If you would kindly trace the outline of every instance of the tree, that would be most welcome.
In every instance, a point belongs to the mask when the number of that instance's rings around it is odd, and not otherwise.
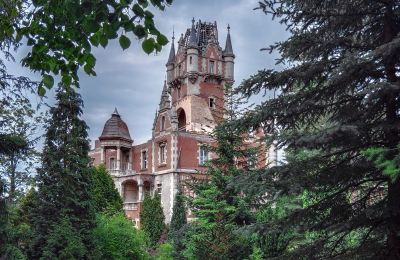
[[[123,213],[112,215],[99,214],[97,217],[97,225],[93,232],[95,247],[94,255],[93,259],[147,259],[148,256],[145,250],[146,248],[146,238],[142,231],[137,230],[133,225],[131,221],[126,218]]]
[[[186,210],[184,196],[180,191],[176,194],[175,199],[175,203],[174,203],[172,215],[171,220],[169,231],[172,237],[173,237],[175,232],[181,229],[187,222],[186,214]]]
[[[13,0],[11,1],[2,1],[3,6],[0,15],[0,44],[6,43],[17,46],[26,41],[30,52],[22,60],[22,65],[42,74],[42,80],[38,88],[39,95],[44,96],[46,89],[51,89],[54,84],[54,75],[60,75],[63,86],[68,87],[72,85],[79,86],[78,70],[82,67],[87,75],[96,75],[94,69],[96,60],[92,53],[92,48],[100,45],[105,48],[110,40],[118,38],[122,49],[126,49],[130,46],[133,36],[143,40],[142,45],[143,50],[148,54],[154,51],[160,51],[162,47],[168,43],[167,38],[159,32],[154,23],[154,16],[150,10],[154,7],[163,11],[167,5],[171,4],[173,0],[142,0],[135,2],[131,0],[119,1],[108,1],[104,0],[92,1],[47,1]]]
[[[146,193],[143,201],[141,206],[140,217],[140,224],[141,228],[149,238],[150,245],[153,249],[156,247],[161,237],[161,236],[165,229],[165,225],[164,223],[165,217],[161,205],[161,198],[159,194],[155,194],[153,198],[147,193]]]
[[[209,162],[207,171],[208,179],[205,181],[194,183],[193,189],[196,196],[190,200],[192,211],[196,218],[193,228],[186,244],[188,245],[184,253],[188,258],[203,259],[242,259],[249,256],[251,248],[247,242],[247,238],[238,232],[239,228],[249,224],[251,220],[250,206],[239,190],[235,189],[230,183],[236,176],[242,174],[243,170],[236,162],[239,160],[246,161],[248,158],[248,150],[243,141],[244,132],[236,128],[232,124],[232,120],[236,119],[240,116],[242,112],[240,108],[242,101],[235,96],[231,90],[231,86],[226,86],[225,92],[226,96],[225,102],[226,106],[226,121],[216,126],[212,134],[215,144],[210,145],[209,150],[215,153],[216,158]],[[207,248],[210,250],[203,250]]]
[[[8,135],[18,139],[26,146],[24,149],[11,149],[6,153],[0,154],[0,175],[6,182],[6,193],[9,206],[15,204],[16,200],[23,192],[31,182],[34,171],[34,167],[37,162],[38,153],[35,149],[35,145],[39,139],[38,128],[42,122],[42,116],[34,110],[28,98],[21,93],[15,94],[9,94],[5,97],[5,93],[1,93],[4,102],[0,106],[0,124],[2,131]],[[18,86],[12,85],[8,89],[18,92]]]
[[[68,254],[68,249],[72,246],[75,251],[73,255],[83,259],[88,258],[93,247],[91,233],[95,223],[95,218],[90,191],[91,185],[91,180],[88,155],[89,147],[87,136],[87,125],[80,117],[82,113],[82,101],[79,94],[70,88],[59,87],[56,96],[57,104],[49,110],[51,116],[47,123],[47,131],[45,135],[45,142],[41,160],[43,165],[38,170],[37,180],[38,188],[32,222],[33,222],[34,238],[31,245],[29,257],[33,259],[61,254]],[[74,241],[65,241],[56,232],[64,234]]]
[[[274,44],[268,50],[278,50],[282,57],[279,62],[291,65],[282,71],[262,70],[242,83],[238,91],[249,97],[264,90],[280,90],[281,94],[276,98],[265,101],[237,122],[237,127],[251,129],[267,126],[271,118],[275,118],[275,133],[270,137],[284,147],[295,153],[307,152],[306,156],[296,158],[285,165],[246,175],[235,183],[246,193],[254,193],[254,187],[259,187],[255,200],[267,194],[271,200],[282,195],[298,196],[307,190],[311,203],[301,209],[293,209],[284,220],[274,222],[263,227],[286,231],[295,229],[304,236],[304,243],[285,252],[282,258],[344,258],[398,259],[400,255],[400,179],[397,171],[390,170],[390,175],[380,166],[376,167],[377,157],[366,150],[379,148],[380,160],[392,162],[390,167],[399,168],[398,160],[400,136],[399,132],[400,56],[400,5],[398,1],[307,1],[265,0],[260,2],[260,9],[278,19],[287,26],[292,35],[285,41]],[[307,234],[318,233],[312,240],[307,240]]]
[[[123,212],[123,203],[121,198],[119,194],[111,177],[107,171],[104,165],[100,165],[92,170],[92,196],[94,208],[97,213],[114,214]]]

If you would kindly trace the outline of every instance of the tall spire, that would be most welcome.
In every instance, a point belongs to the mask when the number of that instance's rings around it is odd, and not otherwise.
[[[174,35],[174,31],[173,29],[173,33],[171,47],[168,60],[167,64],[166,64],[167,66],[174,63],[175,59],[175,54],[174,39],[175,39]]]
[[[231,40],[230,33],[230,28],[229,23],[227,28],[228,32],[226,40],[225,49],[223,52],[223,55],[226,56],[230,56],[234,57],[234,53],[233,52]]]
[[[192,21],[192,25],[189,38],[188,47],[198,47],[197,40],[197,38],[195,26],[195,21],[193,17]]]
[[[169,109],[170,107],[170,103],[168,91],[167,87],[166,80],[164,80],[164,84],[160,101],[159,107],[159,111],[163,110],[164,109]]]

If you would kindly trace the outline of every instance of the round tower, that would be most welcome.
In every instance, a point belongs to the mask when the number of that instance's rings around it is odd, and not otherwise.
[[[225,49],[223,52],[223,57],[225,64],[225,75],[224,75],[227,80],[228,81],[233,82],[234,80],[234,62],[235,56],[233,52],[231,40],[230,31],[230,27],[229,24],[227,28],[228,32],[226,40]]]

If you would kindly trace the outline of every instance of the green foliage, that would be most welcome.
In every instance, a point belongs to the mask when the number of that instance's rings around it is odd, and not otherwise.
[[[87,247],[84,242],[79,231],[73,227],[68,217],[64,218],[52,228],[47,236],[46,246],[43,248],[43,252],[42,259],[80,259],[87,258],[88,254]]]
[[[37,179],[38,191],[35,197],[35,205],[32,215],[33,239],[30,245],[29,259],[38,259],[42,257],[64,254],[68,257],[68,251],[73,250],[72,254],[81,258],[88,258],[93,247],[91,233],[95,223],[95,218],[90,190],[91,186],[91,170],[88,166],[89,162],[88,154],[89,150],[89,144],[87,138],[87,126],[81,118],[82,110],[82,101],[79,95],[72,89],[67,89],[60,87],[57,92],[57,101],[56,106],[50,109],[51,118],[48,120],[46,137],[42,155],[42,166],[38,171]],[[62,232],[70,237],[72,241],[64,241],[56,232]]]
[[[51,89],[55,85],[54,77],[60,75],[62,84],[68,88],[72,85],[79,86],[78,70],[82,67],[88,75],[96,75],[94,70],[95,64],[92,47],[96,47],[100,45],[104,48],[108,45],[108,41],[119,37],[120,46],[124,50],[130,46],[131,40],[137,38],[144,39],[142,46],[144,51],[149,54],[154,51],[160,51],[168,42],[165,36],[160,33],[155,24],[152,12],[154,8],[161,10],[172,3],[172,0],[142,1],[83,1],[71,0],[55,1],[41,1],[20,0],[16,1],[2,1],[4,11],[0,12],[0,42],[13,42],[14,47],[23,42],[27,43],[29,50],[28,54],[22,59],[22,65],[42,74],[42,80],[37,89],[39,95],[44,96],[47,89]]]
[[[97,217],[97,223],[93,233],[95,248],[93,260],[94,259],[148,259],[148,256],[145,250],[146,249],[147,239],[142,231],[137,230],[130,221],[121,213],[113,215],[109,215],[99,214]]]
[[[185,202],[183,194],[179,191],[176,195],[175,197],[175,201],[172,214],[171,221],[169,229],[170,235],[173,239],[175,233],[181,229],[187,222],[186,215],[186,209]]]
[[[91,192],[93,201],[94,208],[97,213],[101,213],[114,214],[123,212],[122,200],[109,173],[107,171],[104,165],[100,165],[92,170],[92,188]]]
[[[167,243],[163,244],[161,244],[157,250],[157,255],[155,259],[158,260],[174,260],[173,253],[173,247],[171,244]]]
[[[153,198],[147,193],[146,193],[143,201],[141,207],[140,217],[141,223],[140,221],[141,228],[149,238],[149,242],[151,247],[155,248],[160,240],[161,236],[165,229],[165,225],[164,223],[165,217],[161,205],[161,199],[159,194],[155,194]]]
[[[307,191],[305,206],[287,209],[286,216],[254,228],[270,234],[279,230],[295,231],[295,238],[288,248],[277,257],[281,259],[396,259],[400,257],[400,178],[397,179],[400,136],[399,122],[400,98],[399,78],[400,58],[400,6],[398,1],[349,1],[263,0],[258,4],[261,10],[286,25],[291,35],[287,40],[272,45],[265,50],[280,52],[279,64],[291,64],[283,70],[264,69],[243,82],[237,91],[248,98],[265,91],[278,91],[279,95],[269,100],[265,100],[236,122],[236,128],[252,131],[261,127],[270,134],[268,139],[277,143],[278,147],[286,147],[293,155],[286,164],[249,172],[236,179],[234,185],[249,197],[253,197],[253,203],[261,205],[266,199],[273,202],[284,196],[299,198]]]
[[[397,154],[395,158],[391,159],[391,160],[386,158],[386,155],[388,155],[391,153],[387,149],[380,147],[372,147],[360,152],[364,155],[370,160],[374,162],[375,166],[382,171],[383,174],[387,176],[388,176],[394,183],[398,177],[400,173],[400,154]],[[399,145],[396,150],[400,149]]]

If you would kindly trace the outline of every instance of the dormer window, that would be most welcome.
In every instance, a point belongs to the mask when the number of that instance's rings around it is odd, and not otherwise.
[[[215,72],[215,61],[210,60],[209,63],[209,72],[210,74],[214,74]]]
[[[215,98],[213,97],[209,97],[209,101],[208,104],[209,102],[209,107],[213,109],[216,107],[215,100]]]
[[[160,131],[164,131],[165,129],[165,116],[162,116],[161,119],[161,126]]]

